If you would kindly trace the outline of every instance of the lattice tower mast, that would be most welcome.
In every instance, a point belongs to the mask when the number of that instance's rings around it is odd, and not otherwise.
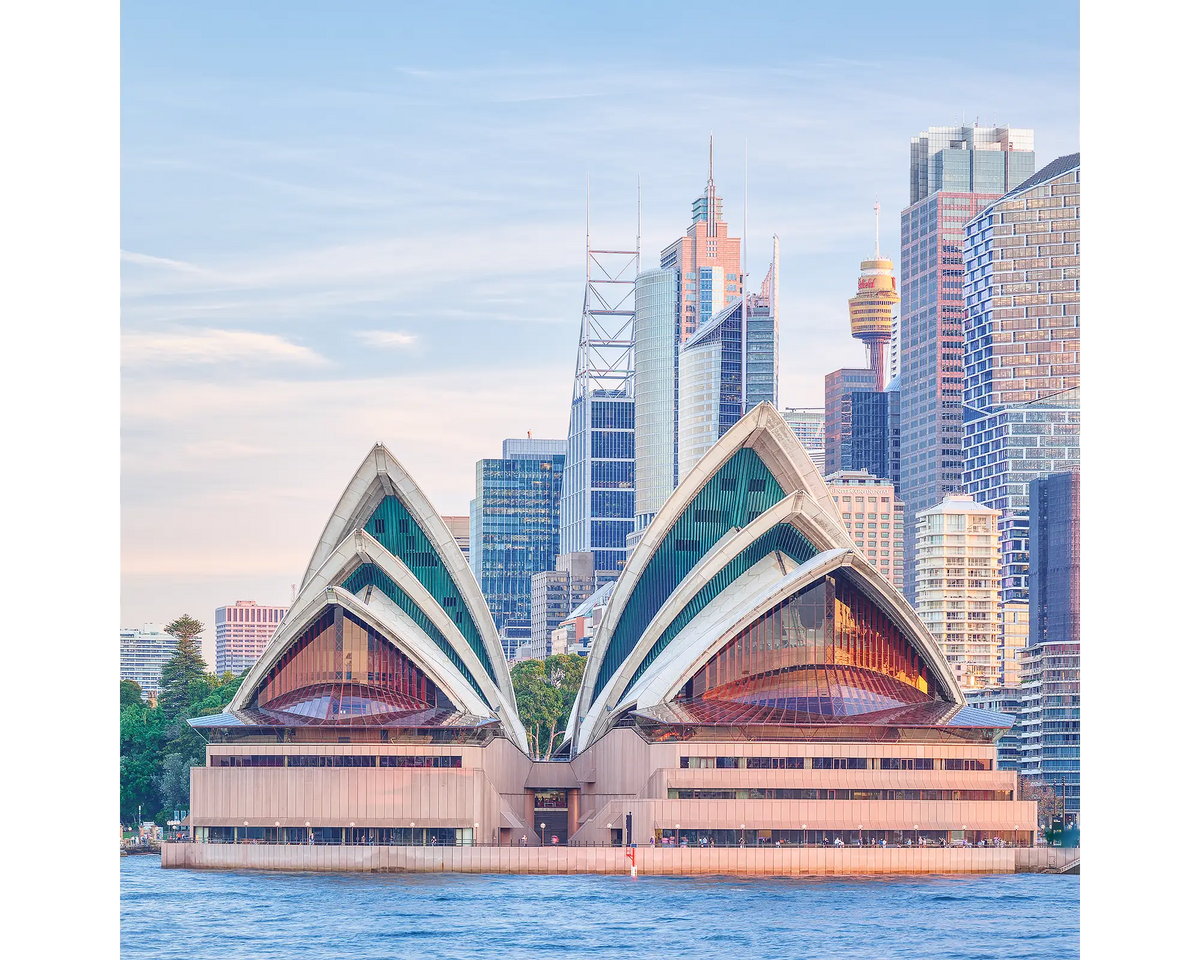
[[[590,226],[590,177],[587,185],[586,236],[586,280],[573,400],[601,390],[610,395],[619,391],[633,397],[633,347],[634,283],[640,268],[640,177],[638,182],[637,231],[635,246],[632,250],[599,249],[591,247]]]

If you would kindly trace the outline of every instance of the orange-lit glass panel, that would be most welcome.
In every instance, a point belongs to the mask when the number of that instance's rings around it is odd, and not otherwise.
[[[415,663],[379,633],[339,607],[329,607],[300,634],[259,685],[253,704],[262,709],[287,712],[301,718],[330,721],[435,707],[452,707],[448,699]]]
[[[939,695],[927,667],[902,631],[850,579],[834,574],[783,601],[738,633],[693,676],[680,693],[680,700],[713,699],[735,701],[827,715],[854,715],[930,700]]]

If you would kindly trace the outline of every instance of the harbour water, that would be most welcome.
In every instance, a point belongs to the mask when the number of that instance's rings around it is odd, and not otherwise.
[[[613,958],[846,958],[866,960],[1029,958],[1065,960],[1079,956],[1079,877],[1029,874],[987,876],[854,878],[722,878],[571,876],[420,874],[315,874],[162,870],[157,857],[121,857],[121,955],[123,959],[328,960],[389,958],[609,960]]]

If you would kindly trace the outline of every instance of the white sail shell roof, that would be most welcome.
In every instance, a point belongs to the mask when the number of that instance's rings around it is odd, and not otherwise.
[[[421,490],[386,448],[377,443],[356,472],[325,527],[305,573],[299,593],[264,652],[246,678],[230,707],[247,707],[258,686],[300,633],[327,605],[338,604],[362,618],[415,662],[465,714],[498,717],[507,735],[525,751],[528,743],[517,713],[511,681],[500,641],[484,598],[454,538]],[[482,643],[486,664],[441,601],[430,594],[415,572],[363,528],[385,497],[394,496],[418,525],[460,597]],[[439,644],[382,591],[364,587],[355,595],[341,585],[363,564],[371,564],[409,598],[444,639],[462,666],[456,665]]]
[[[847,534],[824,481],[789,426],[772,406],[761,403],[728,431],[685,478],[649,526],[616,585],[595,639],[569,727],[573,752],[578,753],[594,742],[630,707],[643,708],[669,700],[729,637],[775,604],[835,569],[844,570],[908,635],[943,690],[964,704],[952,671],[931,635],[894,586],[871,565]],[[732,526],[694,564],[649,619],[634,644],[607,680],[599,684],[604,657],[641,577],[660,548],[666,549],[680,518],[707,484],[739,451],[752,449],[785,493],[780,500],[742,526]],[[653,656],[667,629],[721,570],[767,533],[789,525],[812,547],[815,555],[802,564],[777,551],[756,562],[710,600]]]

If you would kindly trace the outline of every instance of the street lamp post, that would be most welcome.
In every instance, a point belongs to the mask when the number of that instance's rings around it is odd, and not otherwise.
[[[279,842],[279,838],[280,839],[278,830],[280,826],[280,822],[276,820],[275,825],[275,826],[277,830],[276,838],[276,842]]]
[[[415,822],[410,822],[410,844],[415,846]]]
[[[744,848],[744,839],[745,841],[744,833],[746,825],[743,822],[740,826],[741,834],[741,841],[740,845]]]
[[[545,844],[544,833],[546,825],[544,822],[540,823],[541,836],[541,840],[543,847]]]
[[[479,823],[475,822],[473,825],[473,832],[471,841],[471,845],[474,846],[476,841],[476,837],[478,833],[479,827]]]
[[[676,832],[676,847],[678,848],[680,845],[680,824],[676,822],[675,826]]]

